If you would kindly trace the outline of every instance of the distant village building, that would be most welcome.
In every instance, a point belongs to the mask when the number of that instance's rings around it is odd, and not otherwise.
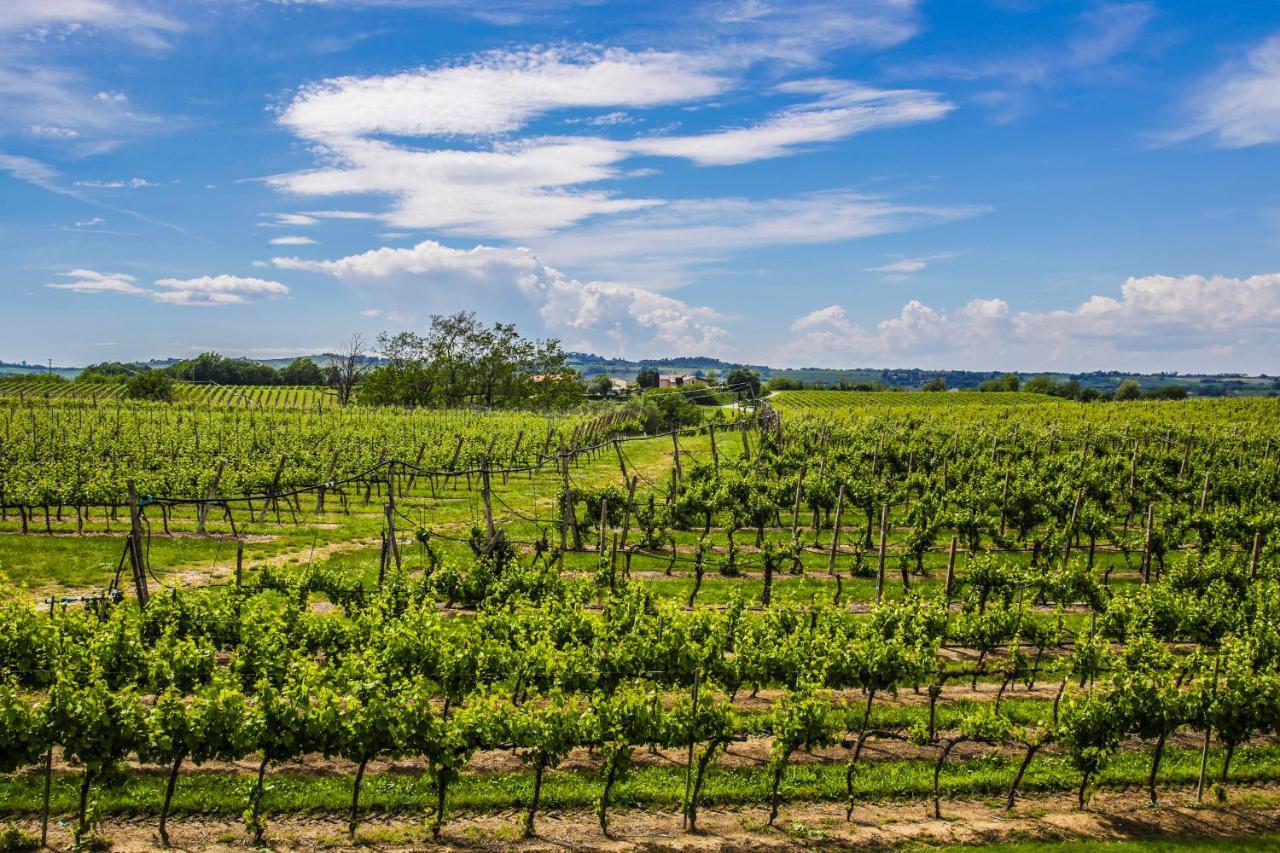
[[[628,390],[630,386],[626,380],[619,378],[611,378],[611,383],[613,392],[618,393],[624,392]]]
[[[710,384],[704,379],[692,374],[659,374],[659,388],[679,387],[696,388],[706,387]]]

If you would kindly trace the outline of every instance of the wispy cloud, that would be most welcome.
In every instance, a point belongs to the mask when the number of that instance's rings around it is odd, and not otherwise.
[[[269,244],[280,246],[289,246],[316,245],[317,241],[309,237],[293,235],[295,236],[283,236],[271,239]]]
[[[741,85],[740,68],[721,55],[583,48],[485,54],[468,62],[385,77],[335,79],[304,88],[280,114],[280,123],[317,145],[324,163],[316,169],[268,177],[268,183],[290,194],[317,196],[377,193],[394,199],[383,220],[398,228],[432,229],[490,238],[528,239],[559,231],[595,217],[632,213],[665,203],[661,198],[631,197],[592,185],[633,176],[624,163],[637,156],[677,157],[702,166],[734,165],[795,154],[814,144],[840,140],[866,131],[940,119],[953,107],[936,93],[911,89],[877,89],[846,80],[802,78],[773,87],[769,94],[797,102],[751,123],[700,134],[655,134],[619,139],[590,135],[509,137],[535,118],[556,111],[608,107],[646,108],[696,102]],[[469,147],[410,147],[385,137],[430,137],[447,146],[469,141]]]
[[[1241,148],[1280,141],[1280,34],[1275,34],[1248,51],[1242,59],[1233,61],[1218,69],[1200,84],[1190,101],[1191,121],[1183,127],[1157,136],[1160,141],[1173,142],[1202,137],[1223,148]]]

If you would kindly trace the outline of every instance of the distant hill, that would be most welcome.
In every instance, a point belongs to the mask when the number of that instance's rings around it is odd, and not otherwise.
[[[687,356],[633,360],[605,357],[589,353],[570,352],[567,363],[587,377],[604,374],[634,382],[640,370],[650,368],[666,372],[722,375],[741,366],[756,371],[764,379],[786,378],[829,387],[874,384],[906,390],[915,390],[931,379],[941,377],[949,389],[972,389],[989,379],[1003,375],[1007,371],[929,370],[914,368],[860,368],[842,369],[817,367],[775,368],[765,365],[730,362],[707,356]],[[1194,396],[1280,396],[1280,378],[1265,375],[1221,374],[1135,373],[1117,371],[1099,371],[1084,373],[1039,373],[1010,370],[1024,380],[1039,375],[1046,375],[1059,382],[1075,380],[1083,387],[1111,393],[1124,379],[1134,378],[1144,391],[1171,384],[1184,385]],[[81,367],[39,365],[26,362],[0,362],[0,375],[52,374],[72,379],[81,371]],[[279,370],[298,357],[308,358],[324,367],[335,357],[327,352],[254,360]],[[181,359],[167,358],[136,362],[154,368],[168,367]],[[379,358],[369,358],[371,364],[381,363]]]

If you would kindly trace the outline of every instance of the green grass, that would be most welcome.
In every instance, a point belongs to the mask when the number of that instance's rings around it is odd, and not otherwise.
[[[339,812],[348,807],[353,771],[342,773],[270,773],[267,807],[276,812],[322,811]],[[931,796],[932,762],[896,760],[864,763],[854,777],[854,801],[920,800]],[[182,774],[174,798],[175,813],[238,815],[251,782],[250,774],[194,771]],[[465,774],[450,790],[450,808],[470,812],[492,812],[518,808],[529,801],[534,777],[528,772]],[[945,797],[1002,797],[1006,792],[1018,760],[994,756],[947,763],[941,786]],[[361,800],[373,812],[398,813],[424,811],[432,805],[433,783],[424,773],[394,772],[366,777]],[[615,788],[619,807],[677,810],[683,794],[684,770],[682,766],[647,766],[633,772]],[[166,778],[160,769],[122,774],[116,784],[97,789],[96,800],[101,813],[116,815],[156,815]],[[781,790],[787,802],[845,802],[845,764],[841,763],[791,765]],[[707,774],[705,805],[747,805],[767,802],[769,777],[765,767],[713,769]],[[601,791],[598,774],[572,771],[548,771],[544,784],[542,801],[547,809],[585,809],[593,807]],[[1021,790],[1027,794],[1072,792],[1080,777],[1063,756],[1043,756],[1031,764]],[[0,779],[0,816],[32,815],[41,808],[42,776],[34,771]],[[1272,782],[1280,778],[1280,747],[1251,747],[1237,751],[1232,764],[1231,783]],[[1150,763],[1146,751],[1117,754],[1099,779],[1100,787],[1109,789],[1144,785]],[[1194,750],[1167,751],[1161,771],[1161,785],[1190,786],[1198,778],[1199,752]],[[77,799],[78,774],[57,773],[53,787],[51,808],[58,813],[71,812]],[[1221,764],[1221,751],[1210,751],[1210,772]]]

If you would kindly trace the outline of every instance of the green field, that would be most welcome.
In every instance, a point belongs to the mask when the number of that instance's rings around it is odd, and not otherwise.
[[[997,392],[955,391],[930,393],[915,391],[862,391],[808,390],[804,391],[780,391],[770,397],[770,402],[785,411],[817,411],[856,409],[870,409],[906,406],[941,407],[971,405],[1012,406],[1061,403],[1061,399],[1045,395],[1019,392]]]
[[[240,386],[178,382],[175,386],[175,402],[199,405],[212,405],[239,408],[314,408],[334,405],[337,399],[332,390],[324,387],[292,386]],[[124,383],[67,381],[55,378],[29,378],[0,376],[0,400],[30,401],[55,400],[107,401],[121,398],[124,393]]]
[[[152,843],[174,757],[180,757],[169,826],[183,845],[204,833],[247,844],[258,830],[286,848],[299,821],[341,841],[357,768],[367,765],[358,812],[365,844],[427,845],[443,778],[448,781],[443,829],[448,843],[503,846],[518,840],[526,814],[549,842],[588,847],[601,840],[594,810],[614,766],[608,814],[640,846],[678,833],[689,781],[709,832],[723,845],[877,845],[891,826],[908,842],[1272,834],[1280,783],[1280,669],[1271,650],[1280,647],[1280,413],[1270,400],[1077,404],[1023,394],[787,392],[774,396],[782,421],[709,407],[703,425],[646,437],[624,407],[562,415],[221,405],[0,401],[0,574],[0,760],[0,819],[36,828],[50,747],[55,836],[69,840],[87,784],[85,828],[137,847]],[[140,582],[126,553],[129,479],[140,496]],[[112,587],[125,594],[120,605],[80,604]],[[139,582],[151,599],[143,611],[133,599]]]

